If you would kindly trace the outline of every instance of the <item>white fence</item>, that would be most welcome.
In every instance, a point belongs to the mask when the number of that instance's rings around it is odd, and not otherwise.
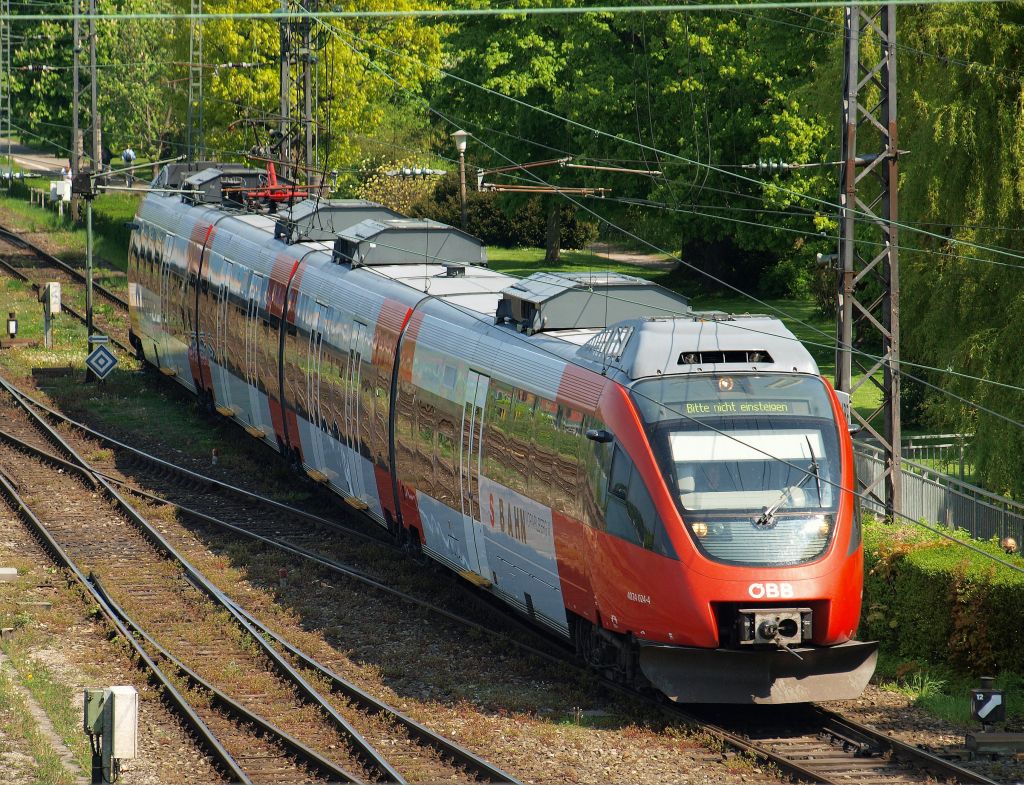
[[[954,478],[907,459],[902,460],[902,513],[912,518],[966,530],[976,539],[1011,536],[1019,543],[1024,542],[1024,505]],[[856,470],[860,486],[869,485],[884,473],[884,453],[878,446],[855,440],[854,445]],[[884,515],[883,504],[863,499],[862,509]],[[884,489],[882,482],[874,491],[880,498]]]

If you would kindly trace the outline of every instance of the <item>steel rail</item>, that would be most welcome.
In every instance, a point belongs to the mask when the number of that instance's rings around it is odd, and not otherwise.
[[[312,562],[331,571],[436,614],[444,618],[493,637],[558,665],[567,664],[564,655],[556,655],[534,647],[510,636],[492,629],[388,585],[354,567],[309,550],[287,540],[270,537],[177,503],[123,481],[98,472],[99,475],[141,497],[169,506],[175,510],[200,522],[218,527]]]
[[[73,573],[81,584],[97,602],[111,622],[165,687],[181,700],[174,701],[206,744],[212,744],[219,762],[224,755],[228,757],[222,764],[239,782],[251,783],[250,779],[218,741],[213,733],[176,689],[162,670],[141,646],[131,632],[143,638],[192,683],[207,691],[236,719],[251,723],[272,736],[288,749],[304,764],[333,781],[359,783],[363,781],[294,738],[268,721],[239,704],[210,684],[161,646],[109,596],[95,575],[86,575],[61,547],[23,499],[18,495],[13,482],[0,467],[0,482],[24,514],[31,519],[33,527],[48,549],[57,556],[57,560]],[[63,460],[5,432],[0,432],[1,439],[31,451],[42,460],[51,461],[88,479],[91,473],[82,467]]]
[[[206,691],[232,715],[241,720],[252,724],[265,733],[271,735],[305,765],[329,778],[331,782],[362,783],[365,782],[332,761],[324,757],[263,717],[247,709],[208,682],[160,644],[124,611],[109,595],[103,587],[98,577],[90,575],[90,581],[96,590],[127,627],[140,637],[185,676],[189,683]]]
[[[165,470],[196,481],[277,511],[285,513],[315,524],[339,530],[367,540],[382,544],[391,544],[390,540],[360,531],[338,521],[331,520],[286,504],[254,492],[208,476],[152,455],[103,433],[75,420],[15,388],[8,386],[8,393],[19,396],[32,405],[110,446],[125,450]]]
[[[16,388],[0,375],[0,384],[41,427],[49,440],[73,456],[76,462],[95,476],[106,495],[114,501],[118,509],[130,519],[155,548],[180,565],[186,578],[197,588],[226,610],[273,662],[282,676],[290,681],[305,697],[325,714],[348,739],[356,752],[389,782],[405,783],[404,779],[378,751],[304,678],[274,649],[244,617],[235,610],[229,598],[222,592],[179,552],[114,488],[113,484],[94,472],[89,464],[24,400],[18,394]]]
[[[12,265],[5,259],[0,256],[0,266],[17,278],[29,284],[37,293],[41,291],[42,285],[23,273],[22,271]],[[68,313],[74,318],[83,324],[87,324],[86,316],[70,305],[66,303],[62,296],[62,309]],[[134,350],[114,336],[106,334],[110,341],[123,351],[131,355]]]
[[[87,280],[85,275],[81,271],[22,237],[10,229],[0,226],[0,239],[11,244],[26,248],[49,263],[59,268],[72,277],[84,284]],[[93,289],[98,292],[124,311],[128,311],[128,302],[119,295],[111,291],[102,285],[94,282]]]
[[[169,506],[201,521],[221,527],[315,562],[343,575],[426,608],[447,618],[500,637],[552,662],[561,665],[566,664],[566,659],[534,648],[438,607],[387,586],[365,574],[296,545],[251,532],[243,528],[178,504],[118,480],[101,475],[113,482],[126,487],[129,491]],[[671,706],[652,698],[652,705],[666,710],[689,725],[706,731],[731,746],[776,766],[785,773],[805,782],[822,783],[832,782],[809,769],[768,750],[763,749],[720,727],[699,719],[681,709]],[[245,616],[262,635],[269,636],[290,653],[321,674],[352,699],[362,702],[366,699],[379,703],[361,690],[293,647],[252,617],[242,608],[232,601],[236,610]],[[85,473],[81,469],[1,431],[0,438],[27,447],[45,459],[56,461]],[[636,693],[612,681],[602,680],[605,685],[630,698],[639,697]],[[381,709],[401,715],[395,718],[404,723],[405,716],[380,702]],[[490,781],[513,780],[495,768],[496,777]],[[421,727],[410,718],[407,727],[411,731]],[[454,755],[460,754],[451,750],[445,750]]]
[[[569,661],[570,653],[554,654],[536,648],[439,607],[395,589],[358,570],[297,545],[278,538],[268,537],[176,503],[113,478],[105,478],[125,487],[131,492],[169,506],[199,521],[226,529],[236,534],[250,538],[318,564],[344,576],[417,605],[451,620],[513,643],[519,648],[553,663],[563,665]],[[750,741],[719,725],[697,717],[681,706],[640,694],[613,681],[602,679],[603,684],[626,697],[648,700],[652,706],[663,709],[692,728],[698,728],[710,734],[729,746],[774,766],[785,774],[802,782],[830,784],[838,782],[803,764]],[[334,674],[321,672],[324,676],[333,682]],[[264,628],[261,633],[272,638],[274,634]],[[289,652],[303,660],[305,655]]]
[[[113,478],[105,478],[153,500],[170,505],[192,517],[312,561],[342,575],[425,608],[449,619],[499,637],[530,653],[560,665],[571,664],[567,655],[556,655],[540,650],[393,588],[354,568],[284,540],[268,537],[183,506]],[[649,697],[611,681],[601,680],[609,687],[628,697],[645,699],[687,724],[710,733],[722,742],[775,766],[789,776],[805,782],[825,783],[839,782],[824,774],[757,744],[721,726],[699,718],[680,706]],[[832,723],[847,726],[851,731],[868,737],[899,760],[904,760],[919,768],[972,785],[994,785],[993,781],[837,714],[819,707],[823,715],[827,714]],[[141,451],[104,436],[25,396],[30,401],[52,414],[109,442],[145,457],[152,458]],[[229,488],[233,487],[192,471],[157,459],[152,459],[195,479]],[[317,519],[317,523],[338,526],[324,519]]]
[[[547,652],[390,586],[352,566],[330,558],[283,539],[272,538],[175,502],[95,469],[90,472],[36,447],[0,429],[0,438],[34,453],[43,459],[57,462],[90,478],[95,475],[124,488],[133,494],[170,507],[200,522],[218,527],[314,562],[334,572],[429,611],[447,619],[497,638],[522,650],[561,665],[566,663],[564,657]],[[170,470],[179,472],[184,476],[257,500],[266,500],[274,507],[315,523],[370,540],[377,544],[397,550],[397,546],[391,541],[370,536],[340,524],[266,498],[155,457],[94,430],[59,413],[19,391],[18,394],[31,404],[68,423],[85,431],[109,444],[125,449]],[[537,629],[523,625],[524,629],[537,633]],[[553,640],[559,647],[565,649],[560,640]],[[510,621],[520,623],[513,616]]]
[[[203,746],[215,761],[234,781],[251,785],[251,781],[239,765],[168,677],[138,642],[101,595],[95,590],[88,578],[52,536],[46,527],[19,493],[12,479],[0,468],[0,487],[22,517],[29,525],[56,562],[74,575],[77,581],[95,601],[111,624],[131,647],[153,677],[159,682],[164,694],[199,738]]]
[[[869,739],[897,760],[904,760],[944,781],[951,780],[968,785],[998,785],[993,780],[971,771],[920,748],[911,745],[824,707],[814,706],[821,718],[823,727],[829,731],[842,733],[847,730]]]
[[[305,666],[327,679],[333,687],[369,711],[383,714],[401,724],[413,738],[449,756],[478,779],[489,782],[519,784],[512,776],[489,763],[455,742],[434,732],[394,707],[374,697],[294,646],[254,618],[237,603],[233,603],[235,608],[260,630],[261,634],[269,637]]]

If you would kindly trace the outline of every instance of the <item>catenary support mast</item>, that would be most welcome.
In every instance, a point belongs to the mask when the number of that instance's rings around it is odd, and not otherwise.
[[[898,211],[898,164],[896,54],[896,6],[885,4],[868,11],[861,5],[845,6],[845,56],[840,194],[841,211],[836,372],[836,388],[852,395],[865,385],[881,388],[882,406],[864,418],[854,410],[854,418],[883,446],[886,471],[865,490],[878,498],[877,484],[884,482],[884,505],[888,516],[901,511],[901,443],[899,349],[899,318]],[[871,362],[859,351],[882,359]],[[857,246],[858,233],[865,242]]]

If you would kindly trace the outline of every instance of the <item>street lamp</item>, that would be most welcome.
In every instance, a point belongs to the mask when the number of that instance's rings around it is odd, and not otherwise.
[[[459,130],[450,135],[455,141],[457,149],[459,153],[460,173],[460,193],[461,215],[461,225],[463,230],[467,229],[466,179],[465,158],[465,154],[469,133],[462,130]]]

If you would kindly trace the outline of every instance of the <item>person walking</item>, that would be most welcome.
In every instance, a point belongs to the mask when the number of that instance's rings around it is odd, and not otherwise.
[[[130,144],[122,153],[121,155],[124,165],[127,169],[131,167],[136,159],[136,155]],[[130,188],[133,184],[134,176],[132,171],[125,171],[125,182]]]

